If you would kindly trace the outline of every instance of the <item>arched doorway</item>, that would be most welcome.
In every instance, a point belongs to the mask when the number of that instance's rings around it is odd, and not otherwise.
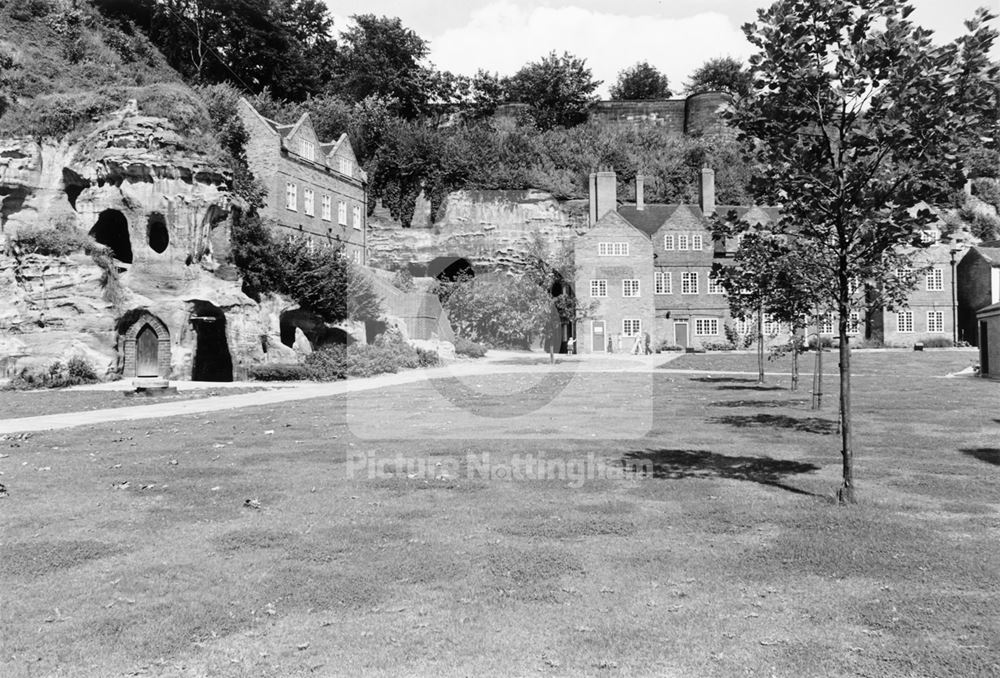
[[[167,248],[169,244],[169,233],[164,216],[158,212],[153,212],[148,216],[147,225],[147,242],[151,249],[157,253],[163,253]]]
[[[309,342],[311,348],[316,349],[329,344],[346,344],[351,343],[351,339],[344,330],[327,325],[318,315],[302,308],[283,311],[279,317],[279,325],[281,342],[288,347],[294,347],[296,335],[296,330],[300,330]]]
[[[101,212],[97,222],[89,233],[96,241],[112,250],[114,258],[124,263],[131,264],[133,260],[133,254],[130,239],[127,219],[119,210],[109,209]]]
[[[192,381],[202,381],[232,382],[233,378],[233,363],[228,344],[225,313],[221,309],[207,301],[196,300],[192,302],[192,309],[189,319],[196,335],[196,342],[192,368]]]
[[[118,330],[123,339],[122,344],[122,352],[123,378],[157,378],[166,379],[169,375],[171,367],[171,351],[169,331],[164,323],[158,318],[144,309],[135,309],[122,316],[118,322]]]

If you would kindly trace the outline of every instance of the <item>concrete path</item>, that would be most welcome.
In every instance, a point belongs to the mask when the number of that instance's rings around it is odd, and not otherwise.
[[[550,364],[547,355],[536,353],[490,351],[488,359],[473,361],[462,360],[443,367],[410,370],[367,378],[324,383],[304,382],[285,384],[250,382],[221,384],[216,382],[170,382],[182,391],[203,388],[217,389],[230,387],[265,386],[264,390],[232,395],[221,395],[208,398],[153,403],[151,404],[0,420],[0,434],[40,431],[114,422],[170,417],[325,397],[421,382],[433,379],[509,373],[574,372],[650,372],[681,355],[623,356],[559,356],[555,364]],[[122,381],[75,387],[69,390],[130,390],[131,382]]]

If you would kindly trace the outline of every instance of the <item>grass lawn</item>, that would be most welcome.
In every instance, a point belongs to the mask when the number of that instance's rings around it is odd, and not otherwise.
[[[270,407],[51,432],[0,441],[0,471],[10,496],[0,499],[0,675],[9,676],[655,675],[660,676],[996,676],[1000,670],[1000,389],[996,381],[939,377],[967,366],[967,354],[858,354],[856,388],[859,506],[843,509],[830,502],[840,473],[834,408],[809,412],[807,391],[792,393],[773,383],[758,387],[750,377],[677,374],[570,373],[567,384],[528,374],[479,376],[465,383],[423,383]],[[597,467],[612,470],[595,479],[576,472]]]
[[[171,402],[205,398],[220,395],[233,395],[260,390],[265,387],[228,387],[216,390],[210,389],[182,391],[172,395],[149,397],[128,397],[121,391],[101,391],[60,389],[23,391],[0,390],[0,419],[15,418],[151,404],[157,402]]]

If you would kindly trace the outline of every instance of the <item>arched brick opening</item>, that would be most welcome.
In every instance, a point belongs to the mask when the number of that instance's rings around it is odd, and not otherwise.
[[[124,263],[132,264],[133,260],[133,253],[130,240],[127,218],[119,211],[112,209],[101,211],[97,222],[89,233],[97,242],[110,248],[115,258]]]
[[[119,333],[122,337],[122,361],[124,378],[168,378],[170,373],[171,359],[171,348],[169,332],[165,324],[157,317],[144,309],[135,309],[122,316],[117,323]]]
[[[151,249],[158,253],[163,253],[167,248],[169,244],[169,234],[165,218],[160,212],[154,212],[148,215],[147,224],[147,242]]]
[[[221,309],[207,301],[193,300],[190,321],[197,336],[192,368],[192,381],[208,381],[229,382],[233,381],[233,363],[228,344],[225,313]]]

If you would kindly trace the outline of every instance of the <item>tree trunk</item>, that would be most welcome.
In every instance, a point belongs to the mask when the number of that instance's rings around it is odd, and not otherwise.
[[[799,384],[799,347],[797,343],[797,338],[796,333],[793,329],[792,346],[792,365],[791,388],[792,391],[797,391]]]
[[[758,355],[758,383],[762,384],[765,383],[764,357],[763,306],[762,304],[758,314],[757,341],[758,345],[757,349]]]
[[[851,413],[851,379],[850,364],[851,350],[848,340],[849,313],[846,300],[842,300],[840,311],[839,326],[839,332],[840,344],[839,348],[840,400],[840,428],[842,448],[843,483],[838,492],[838,499],[841,504],[852,504],[856,502],[853,475],[853,455]]]
[[[812,403],[811,409],[816,410],[821,409],[822,401],[822,359],[821,322],[818,318],[816,326],[816,356],[815,360],[813,384]]]

